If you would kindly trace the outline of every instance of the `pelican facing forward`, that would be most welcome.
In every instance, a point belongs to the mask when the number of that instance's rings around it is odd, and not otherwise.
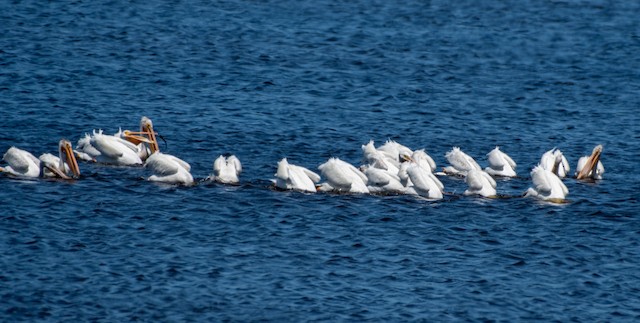
[[[62,139],[59,141],[58,150],[59,156],[57,157],[49,153],[42,154],[39,158],[41,165],[41,175],[44,177],[58,177],[64,179],[78,178],[80,176],[80,172],[78,164],[73,151],[71,143],[68,140]]]
[[[275,186],[280,189],[287,190],[295,190],[307,192],[316,192],[316,188],[315,183],[320,182],[320,176],[304,167],[291,164],[288,162],[287,158],[284,158],[278,162],[275,182]]]
[[[147,159],[144,166],[152,171],[154,175],[150,176],[147,180],[151,181],[162,182],[164,183],[188,185],[194,182],[192,175],[190,173],[190,165],[184,161],[174,156],[168,154],[164,154],[160,152],[156,152]]]
[[[539,165],[534,167],[531,173],[533,183],[533,187],[529,188],[525,193],[525,197],[534,197],[540,199],[558,203],[559,202],[563,202],[568,193],[568,189],[557,175]]]
[[[576,177],[578,180],[589,179],[602,179],[602,175],[605,171],[600,159],[603,148],[603,145],[597,145],[593,150],[591,156],[584,156],[579,159],[578,164],[576,170]]]

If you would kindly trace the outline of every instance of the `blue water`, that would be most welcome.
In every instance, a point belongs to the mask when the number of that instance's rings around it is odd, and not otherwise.
[[[409,321],[636,321],[640,319],[639,177],[636,170],[640,160],[640,4],[633,1],[220,1],[0,2],[0,152],[14,145],[37,154],[55,152],[59,138],[77,139],[96,128],[114,134],[120,127],[136,130],[141,115],[149,116],[164,139],[160,148],[189,162],[196,180],[209,176],[214,158],[223,153],[235,153],[244,164],[240,187],[205,183],[190,187],[160,186],[143,180],[150,175],[144,168],[122,168],[82,163],[80,181],[23,181],[0,175],[0,321],[255,321]],[[521,178],[498,181],[498,194],[517,197],[531,185],[528,173],[547,149],[560,147],[574,168],[580,156],[587,155],[596,144],[603,144],[604,179],[593,184],[567,179],[569,204],[553,205],[515,197],[495,200],[461,196],[467,185],[461,179],[441,178],[450,196],[433,203],[407,196],[308,194],[274,191],[269,187],[279,158],[313,169],[333,156],[359,165],[362,145],[373,139],[379,145],[390,138],[416,149],[425,147],[441,168],[447,164],[443,154],[456,145],[486,166],[485,154],[498,145],[516,160]]]

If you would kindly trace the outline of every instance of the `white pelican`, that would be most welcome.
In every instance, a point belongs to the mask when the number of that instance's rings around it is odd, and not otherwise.
[[[88,159],[100,163],[123,166],[142,165],[142,161],[139,155],[139,147],[132,143],[118,136],[104,135],[102,130],[94,131],[92,137],[85,133],[85,137],[79,140],[77,146],[76,155],[81,159],[86,160]]]
[[[392,140],[387,140],[384,145],[383,145],[377,149],[388,157],[388,161],[392,162],[398,168],[401,162],[400,155],[408,155],[408,156],[412,155],[413,151],[409,148]]]
[[[484,197],[492,197],[496,196],[496,183],[494,179],[487,173],[485,171],[473,169],[468,172],[465,180],[469,187],[464,193],[464,195],[480,195]]]
[[[188,185],[194,182],[192,175],[190,173],[191,166],[184,161],[174,156],[168,154],[164,154],[160,152],[156,152],[149,157],[144,164],[145,168],[151,169],[154,174],[147,179],[150,181],[162,182],[172,184],[179,184]]]
[[[55,156],[49,153],[42,154],[39,158],[41,165],[41,175],[44,177],[59,177],[65,179],[77,178],[80,176],[80,172],[78,164],[73,151],[71,143],[68,140],[62,139],[59,142],[58,150],[59,156]]]
[[[373,140],[370,140],[368,144],[360,146],[363,152],[363,164],[373,167],[384,170],[391,174],[397,174],[398,170],[397,163],[394,159],[389,157],[382,151],[375,148]]]
[[[278,163],[276,175],[275,186],[281,189],[288,190],[297,190],[307,192],[316,192],[316,188],[315,183],[320,182],[320,176],[304,167],[291,164],[289,164],[287,158],[284,158]]]
[[[368,180],[366,175],[365,175],[354,166],[337,158],[330,158],[327,162],[319,166],[318,168],[321,172],[322,176],[326,179],[329,185],[336,191],[340,192],[363,193],[369,193],[366,183]]]
[[[28,178],[35,178],[39,177],[41,173],[40,166],[40,160],[27,151],[14,147],[10,147],[3,156],[3,160],[9,165],[4,168],[0,168],[0,172],[5,172],[14,176]]]
[[[153,127],[152,121],[148,117],[142,116],[140,122],[140,131],[136,132],[131,131],[127,130],[121,131],[115,136],[119,136],[118,135],[124,139],[137,145],[138,147],[140,159],[144,161],[152,154],[159,151],[159,146],[156,137],[156,133]]]
[[[406,162],[401,165],[400,172],[400,177],[408,177],[406,192],[408,194],[417,195],[434,200],[443,198],[443,192],[444,186],[435,176],[431,171],[414,162]]]
[[[232,155],[226,158],[221,154],[213,163],[213,169],[214,173],[212,177],[216,182],[227,184],[235,184],[239,183],[239,175],[242,171],[242,166],[239,159],[234,155]]]
[[[532,169],[531,175],[534,187],[529,188],[525,193],[525,197],[532,197],[553,202],[563,202],[568,193],[568,189],[557,175],[539,165]]]
[[[546,152],[545,152],[541,158],[540,165],[543,168],[550,171],[555,174],[560,178],[564,178],[569,172],[570,168],[568,161],[559,149],[554,148]]]
[[[481,170],[481,168],[478,164],[473,158],[461,151],[459,147],[453,147],[453,149],[445,154],[446,158],[451,165],[444,168],[444,174],[455,175],[466,176],[467,172],[474,170]]]
[[[385,170],[370,166],[363,166],[362,169],[367,178],[367,187],[371,193],[402,193],[405,189],[398,176],[390,173]]]
[[[496,146],[494,150],[487,154],[489,165],[485,170],[488,174],[495,176],[516,177],[515,169],[517,165],[513,159],[503,152]]]
[[[579,159],[578,164],[576,170],[576,177],[578,180],[587,179],[602,179],[602,175],[605,171],[600,159],[603,148],[603,145],[597,145],[593,150],[591,156],[584,156]]]
[[[406,155],[404,155],[400,156],[405,160],[409,160],[413,161],[422,167],[430,172],[433,172],[436,168],[436,164],[432,157],[427,154],[424,149],[420,149],[414,151],[408,159]]]

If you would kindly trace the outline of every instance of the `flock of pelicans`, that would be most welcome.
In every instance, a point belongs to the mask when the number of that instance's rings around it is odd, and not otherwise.
[[[464,177],[469,188],[463,194],[497,197],[495,177],[516,177],[516,163],[497,147],[487,154],[489,166],[483,170],[474,159],[455,147],[445,155],[450,165],[435,173],[436,163],[424,150],[412,150],[394,141],[388,141],[377,149],[372,141],[362,147],[364,164],[358,168],[337,158],[332,158],[318,167],[326,182],[320,183],[321,176],[306,168],[291,164],[284,158],[278,162],[274,183],[275,187],[284,190],[363,193],[398,194],[411,194],[434,200],[443,199],[444,185],[435,175],[451,175]],[[77,159],[89,162],[123,166],[143,165],[153,173],[147,180],[175,184],[189,185],[194,182],[188,163],[174,156],[160,152],[152,122],[148,117],[141,117],[139,131],[120,130],[114,135],[106,135],[100,130],[79,139],[75,151],[69,141],[60,139],[58,156],[46,153],[37,158],[29,152],[13,147],[9,148],[2,158],[9,166],[0,167],[0,171],[19,178],[52,178],[73,179],[81,176]],[[533,184],[524,195],[561,204],[569,191],[561,180],[569,174],[570,166],[560,150],[554,148],[544,153],[539,164],[530,172]],[[242,167],[240,161],[233,155],[228,157],[220,156],[213,162],[213,174],[206,179],[227,184],[238,184]],[[592,180],[601,179],[605,169],[600,161],[602,146],[598,145],[593,150],[592,154],[579,159],[575,174],[577,180]]]

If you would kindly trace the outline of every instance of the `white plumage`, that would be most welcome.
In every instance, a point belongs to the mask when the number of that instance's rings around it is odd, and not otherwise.
[[[139,155],[140,151],[138,146],[124,139],[120,138],[120,135],[114,136],[103,134],[102,130],[94,131],[92,136],[86,134],[85,137],[79,140],[77,146],[76,155],[83,160],[87,159],[106,164],[122,166],[126,166],[141,165],[143,162]]]
[[[487,154],[489,165],[485,170],[488,174],[495,176],[513,177],[517,176],[516,175],[515,169],[517,165],[513,159],[499,149],[499,147],[497,147]]]
[[[535,197],[539,199],[552,201],[556,202],[564,200],[568,193],[568,189],[557,175],[539,165],[534,167],[531,173],[533,183],[533,187],[529,188],[525,194],[525,196]]]
[[[0,168],[0,170],[17,177],[36,178],[40,176],[40,160],[27,151],[14,147],[10,147],[3,156],[3,160],[9,165],[4,168]]]
[[[456,175],[466,176],[467,173],[472,170],[481,170],[481,168],[475,160],[471,157],[465,153],[461,151],[459,147],[453,147],[453,149],[445,154],[446,158],[451,165],[444,168],[444,172],[447,174]]]
[[[480,195],[486,197],[491,197],[496,196],[496,183],[494,179],[487,173],[481,170],[477,170],[473,169],[468,172],[465,180],[468,185],[468,189],[464,193],[464,195]]]
[[[555,174],[560,178],[564,178],[570,171],[570,167],[568,161],[560,150],[556,148],[553,148],[543,154],[541,158],[540,165],[543,169],[550,171]]]
[[[430,199],[442,199],[444,186],[435,176],[431,171],[414,162],[404,162],[400,168],[400,177],[406,177],[406,188],[405,193],[407,194],[418,195]]]
[[[297,190],[307,192],[316,192],[315,182],[316,183],[320,182],[320,175],[307,169],[307,168],[291,164],[288,162],[287,158],[284,158],[278,162],[275,184],[278,188],[286,190]]]
[[[602,179],[602,175],[605,170],[600,160],[601,154],[603,149],[602,145],[597,145],[593,150],[591,156],[584,156],[579,159],[575,174],[577,179],[581,180],[584,179]]]
[[[54,156],[53,154],[47,153],[42,154],[39,158],[41,165],[41,175],[44,177],[58,177],[66,179],[76,178],[80,176],[80,172],[78,164],[72,149],[72,144],[68,141],[64,139],[59,141],[58,150],[59,156]]]
[[[213,179],[217,182],[227,184],[235,184],[239,183],[239,175],[242,171],[242,166],[240,160],[234,155],[225,158],[225,157],[221,155],[213,162],[213,172],[214,170]]]
[[[404,187],[400,181],[400,178],[396,175],[394,175],[385,170],[369,166],[363,166],[363,172],[367,178],[367,187],[371,193],[400,193],[404,192]]]
[[[149,181],[164,182],[164,183],[188,185],[193,183],[193,178],[190,172],[191,166],[184,161],[172,155],[156,152],[147,159],[144,166],[152,171],[153,175],[148,178]]]
[[[327,162],[319,166],[318,168],[321,172],[322,176],[326,179],[329,186],[335,191],[341,192],[362,193],[369,193],[366,183],[368,180],[364,174],[352,165],[337,158],[330,158]]]

